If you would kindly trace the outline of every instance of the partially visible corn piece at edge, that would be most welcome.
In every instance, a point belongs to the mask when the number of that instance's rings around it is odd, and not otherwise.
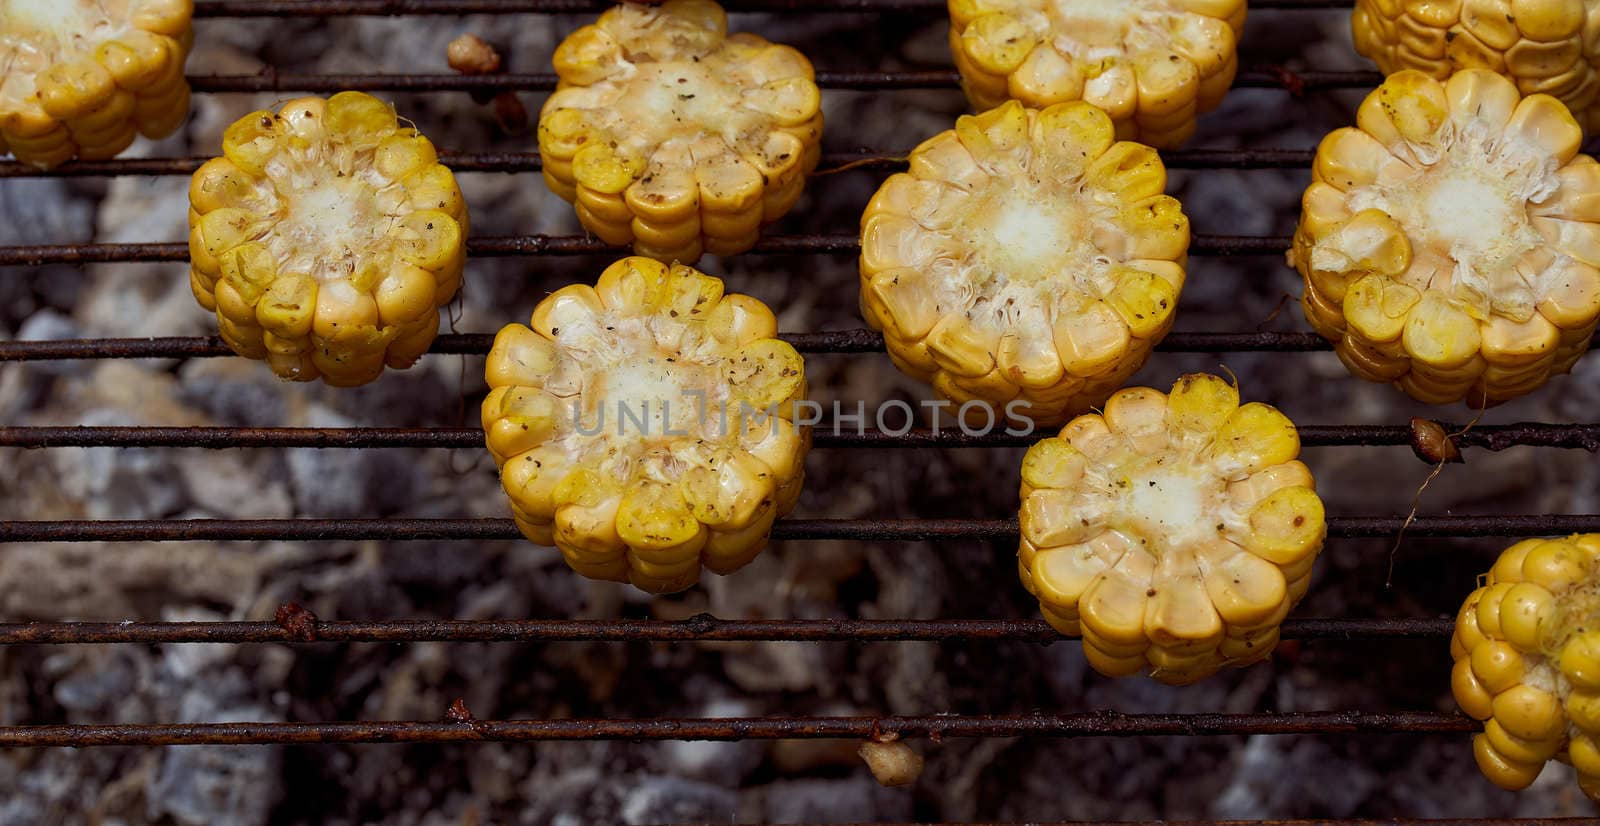
[[[1335,130],[1321,142],[1288,261],[1304,276],[1303,310],[1316,331],[1330,340],[1349,371],[1369,381],[1391,382],[1419,401],[1438,405],[1463,400],[1473,407],[1492,405],[1535,391],[1551,376],[1566,373],[1587,349],[1600,311],[1600,163],[1578,152],[1583,133],[1564,104],[1544,94],[1523,97],[1512,82],[1487,70],[1466,70],[1442,82],[1410,69],[1390,76],[1359,108],[1356,127]]]
[[[463,274],[468,211],[451,171],[439,163],[435,147],[414,128],[401,125],[391,105],[361,92],[344,92],[327,99],[308,97],[287,102],[276,112],[256,111],[235,122],[224,132],[223,156],[208,161],[193,174],[190,189],[191,288],[200,304],[216,314],[222,339],[240,356],[265,360],[280,378],[350,386],[373,381],[387,368],[408,368],[428,349],[438,332],[440,309],[456,295]]]
[[[1600,626],[1594,621],[1600,614],[1600,533],[1553,539],[1527,539],[1506,549],[1461,606],[1450,647],[1454,663],[1451,680],[1454,697],[1464,713],[1484,723],[1484,730],[1473,738],[1473,753],[1484,776],[1508,791],[1526,788],[1538,777],[1548,760],[1559,760],[1575,767],[1579,787],[1591,800],[1600,801]]]
[[[98,0],[0,0],[0,155],[9,152],[22,162],[48,170],[71,159],[104,160],[123,152],[139,134],[159,139],[173,133],[188,116],[190,91],[183,69],[192,41],[193,0],[128,0],[109,4]]]
[[[872,199],[862,217],[861,309],[870,326],[883,331],[890,357],[901,370],[928,383],[943,397],[967,408],[965,416],[1056,424],[1103,401],[1143,365],[1156,343],[1170,330],[1184,279],[1190,226],[1177,200],[1164,194],[1167,172],[1153,148],[1116,139],[1110,117],[1092,105],[1076,101],[1035,111],[1010,100],[994,110],[958,119],[956,127],[925,142],[912,153],[909,172],[891,176]]]
[[[1357,0],[1351,22],[1356,51],[1375,62],[1386,75],[1407,69],[1421,71],[1441,81],[1466,68],[1493,71],[1513,80],[1524,95],[1543,93],[1561,99],[1588,130],[1600,125],[1600,42],[1600,3],[1595,0],[1461,0],[1421,3],[1390,0]]]
[[[668,266],[646,257],[629,257],[607,267],[593,287],[576,283],[551,294],[535,308],[530,326],[511,324],[499,332],[485,368],[490,392],[482,404],[482,423],[517,525],[532,542],[559,547],[571,568],[589,578],[627,582],[650,593],[678,592],[695,585],[703,567],[724,575],[749,563],[765,546],[774,521],[795,507],[811,432],[793,421],[807,390],[802,356],[776,336],[776,318],[764,304],[746,295],[724,294],[723,282],[682,265]]]
[[[1119,139],[1135,140],[1161,148],[1177,148],[1194,134],[1198,114],[1217,108],[1231,86],[1238,67],[1237,40],[1248,10],[1243,0],[949,0],[951,50],[969,100],[977,110],[989,109],[1010,98],[1036,108],[1079,99],[1100,107],[1114,118]]]
[[[1103,412],[1081,416],[1028,451],[1022,467],[1019,564],[1021,583],[1039,599],[1044,618],[1063,635],[1081,635],[1089,664],[1108,677],[1145,673],[1168,684],[1189,684],[1227,667],[1248,665],[1267,658],[1278,643],[1280,622],[1305,593],[1326,533],[1325,513],[1309,469],[1297,459],[1300,443],[1295,425],[1275,408],[1261,403],[1240,404],[1238,389],[1214,375],[1192,374],[1179,379],[1168,395],[1145,387],[1122,390],[1107,400]]]
[[[747,33],[728,35],[726,13],[712,0],[669,0],[657,7],[624,2],[564,39],[553,57],[559,84],[542,109],[537,133],[545,181],[554,192],[573,204],[583,225],[602,240],[666,262],[693,263],[704,253],[728,256],[754,247],[761,227],[778,219],[794,205],[819,158],[823,118],[812,66],[800,52]]]

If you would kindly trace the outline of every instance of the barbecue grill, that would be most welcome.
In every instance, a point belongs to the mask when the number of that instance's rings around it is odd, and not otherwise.
[[[1453,710],[1193,713],[1017,709],[1005,715],[819,716],[796,714],[758,718],[477,720],[465,715],[439,720],[0,726],[0,746],[9,748],[561,740],[729,740],[793,738],[997,738],[1156,737],[1278,734],[1449,733],[1458,736],[1461,761],[1471,762],[1466,737],[1477,725]],[[225,643],[622,642],[678,643],[752,641],[841,642],[1049,643],[1060,638],[1041,620],[1004,618],[751,620],[698,615],[684,620],[607,619],[322,621],[290,610],[274,621],[0,622],[0,645]],[[0,542],[329,541],[512,540],[520,537],[510,518],[298,518],[261,520],[208,519],[0,521]],[[0,448],[321,448],[325,449],[482,448],[482,432],[473,428],[85,427],[62,425],[0,428]],[[195,93],[362,91],[424,93],[552,90],[553,74],[300,74],[277,70],[245,75],[210,74],[191,64]],[[1394,490],[1397,513],[1369,516],[1333,512],[1328,521],[1334,544],[1356,538],[1509,537],[1600,531],[1600,514],[1403,514],[1412,490]],[[253,18],[598,12],[608,3],[581,0],[201,0],[195,17]],[[789,518],[776,524],[775,541],[989,541],[999,549],[1015,542],[1015,513],[999,511],[987,519]],[[199,359],[233,355],[216,337],[0,341],[0,362],[118,359]],[[1443,651],[1453,623],[1446,617],[1305,617],[1302,609],[1283,624],[1285,640],[1375,646],[1382,640],[1415,639]],[[840,452],[882,448],[995,450],[1028,445],[1037,437],[941,430],[833,432],[821,426],[812,463],[836,461]],[[1472,424],[1468,410],[1439,410],[1461,446],[1497,451],[1514,447],[1600,449],[1600,424]],[[1157,349],[1166,354],[1268,353],[1285,360],[1330,348],[1313,333],[1259,331],[1248,321],[1231,330],[1196,332],[1181,327]],[[0,266],[186,261],[184,243],[81,243],[0,247]],[[1282,89],[1297,96],[1346,89],[1369,89],[1382,79],[1376,72],[1251,68],[1249,36],[1236,87]],[[937,18],[945,0],[735,0],[729,11],[782,14],[887,13]],[[470,256],[528,258],[621,255],[583,235],[477,235],[469,240]],[[1187,150],[1162,153],[1168,168],[1188,170],[1304,170],[1313,154],[1305,149]],[[47,173],[15,162],[0,162],[0,178],[188,175],[205,157],[161,157],[72,163]],[[812,54],[824,90],[943,90],[957,96],[955,71],[826,71],[828,55]],[[1368,448],[1411,445],[1411,429],[1398,423],[1303,425],[1299,431],[1306,446]],[[860,248],[853,225],[825,234],[791,232],[787,221],[745,255],[853,256]],[[805,353],[880,359],[883,342],[875,332],[854,330],[788,332],[784,337]],[[1197,234],[1190,253],[1208,257],[1280,256],[1289,237]],[[529,173],[541,169],[536,153],[441,152],[441,161],[458,172]],[[821,167],[881,177],[909,147],[825,152]],[[430,353],[479,356],[489,352],[490,333],[441,334]],[[1254,0],[1251,8],[1344,14],[1351,0]],[[830,124],[829,146],[844,146],[849,124]],[[1447,672],[1415,674],[1416,680],[1447,686]],[[1010,558],[998,554],[993,564],[1009,577]]]

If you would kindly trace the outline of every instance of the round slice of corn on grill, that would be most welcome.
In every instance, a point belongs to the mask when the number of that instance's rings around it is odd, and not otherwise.
[[[0,155],[9,152],[24,163],[48,169],[72,159],[99,160],[114,157],[128,147],[139,133],[154,139],[172,134],[188,116],[190,88],[182,70],[193,39],[190,0],[0,0]]]
[[[528,327],[516,323],[500,330],[486,364],[490,392],[482,405],[483,426],[517,525],[530,540],[559,548],[572,569],[588,577],[628,582],[651,593],[678,592],[697,583],[702,566],[722,575],[751,561],[764,547],[775,519],[792,510],[800,491],[811,432],[792,421],[806,390],[803,361],[792,346],[776,338],[776,318],[764,304],[746,295],[725,294],[722,281],[686,267],[633,256],[607,267],[594,286],[571,284],[540,302]]]
[[[1358,108],[1357,127],[1335,130],[1320,143],[1289,260],[1304,276],[1303,309],[1315,330],[1333,342],[1341,361],[1361,379],[1394,383],[1417,400],[1438,404],[1464,400],[1474,407],[1497,403],[1534,391],[1551,376],[1567,372],[1588,347],[1600,311],[1600,163],[1578,152],[1583,133],[1564,105],[1548,95],[1521,96],[1512,82],[1492,72],[1469,69],[1441,82],[1409,69],[1393,75]]]
[[[1167,172],[1153,148],[1115,140],[1111,119],[1095,107],[1078,101],[1034,111],[1010,100],[992,111],[959,119],[956,128],[926,141],[912,153],[909,172],[891,176],[870,202],[862,218],[861,307],[867,322],[884,333],[889,355],[904,372],[930,383],[938,394],[961,405],[967,418],[1057,424],[1105,399],[1144,364],[1155,344],[1170,330],[1184,276],[1190,226],[1177,201],[1164,193]]]
[[[670,0],[659,7],[622,4],[570,35],[556,50],[553,63],[561,83],[542,108],[538,132],[544,179],[553,191],[574,204],[583,226],[605,241],[663,261],[695,262],[703,253],[725,255],[746,251],[756,243],[761,225],[777,220],[794,205],[819,157],[823,118],[811,64],[799,51],[744,33],[728,35],[726,13],[711,0]]]
[[[1173,148],[1187,141],[1195,132],[1197,115],[1218,107],[1232,83],[1238,67],[1237,38],[1246,17],[1246,0],[949,0],[951,49],[968,97],[977,110],[989,109],[1010,98],[1036,108],[1081,99],[1111,114],[1119,139],[1137,140],[1160,148]]]
[[[1044,618],[1064,635],[1081,635],[1088,662],[1103,675],[1122,676],[1143,672],[1167,684],[1190,684],[1224,667],[1248,665],[1268,657],[1278,642],[1280,622],[1305,593],[1326,533],[1325,512],[1308,468],[1296,459],[1300,445],[1295,425],[1276,409],[1261,403],[1240,404],[1237,389],[1217,376],[1195,374],[1182,377],[1167,395],[1150,388],[1128,388],[1110,397],[1101,413],[1080,416],[1027,452],[1022,468],[1019,567],[1022,584],[1039,599]]]
[[[1600,801],[1600,534],[1586,534],[1562,539],[1527,539],[1506,549],[1460,609],[1451,643],[1453,693],[1463,712],[1484,723],[1484,731],[1473,737],[1473,752],[1484,776],[1509,791],[1525,788],[1537,778],[1548,759],[1570,763],[1577,771],[1579,788],[1591,799]]]
[[[239,356],[264,359],[281,378],[346,386],[374,381],[386,367],[407,368],[429,348],[439,329],[439,311],[458,291],[463,271],[469,215],[451,171],[438,163],[436,148],[413,128],[401,126],[391,105],[363,93],[343,92],[328,99],[304,98],[287,102],[276,112],[258,111],[241,118],[225,131],[222,157],[210,160],[193,174],[190,190],[191,287],[202,306],[216,313],[221,336]]]
[[[1351,23],[1356,51],[1374,61],[1385,74],[1416,69],[1442,81],[1458,70],[1477,69],[1492,71],[1511,79],[1523,95],[1550,94],[1569,106],[1581,124],[1590,130],[1600,123],[1596,102],[1600,95],[1600,0],[1454,0],[1450,2],[1399,2],[1395,0],[1357,0]]]

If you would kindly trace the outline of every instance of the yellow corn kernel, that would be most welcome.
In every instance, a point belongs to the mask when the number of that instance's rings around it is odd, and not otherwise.
[[[1532,539],[1516,543],[1501,554],[1484,583],[1463,602],[1452,641],[1452,692],[1463,711],[1485,723],[1484,733],[1474,739],[1474,752],[1484,776],[1506,789],[1520,789],[1531,783],[1547,760],[1559,759],[1579,766],[1581,790],[1592,797],[1600,788],[1582,778],[1595,776],[1600,767],[1600,753],[1591,737],[1600,732],[1600,631],[1588,630],[1596,611],[1600,609],[1600,534],[1550,540]]]
[[[1148,388],[1125,389],[1110,397],[1101,413],[1080,416],[1029,450],[1022,465],[1019,571],[1050,624],[1068,634],[1081,630],[1090,665],[1111,677],[1143,672],[1163,682],[1185,685],[1227,666],[1248,665],[1269,655],[1282,619],[1301,596],[1326,532],[1324,511],[1307,468],[1295,459],[1300,444],[1291,424],[1273,409],[1255,402],[1240,407],[1237,389],[1214,375],[1186,375],[1167,394]],[[1212,445],[1236,438],[1256,444],[1241,461],[1239,449],[1214,450]],[[1521,719],[1531,725],[1538,710],[1530,706]]]
[[[532,541],[558,546],[573,569],[588,577],[625,581],[651,592],[679,591],[695,585],[703,567],[724,575],[751,561],[765,545],[773,520],[794,508],[810,436],[793,422],[805,392],[804,363],[792,346],[775,338],[776,321],[768,307],[745,295],[725,295],[722,281],[681,265],[667,266],[649,258],[631,257],[614,262],[592,286],[570,285],[549,296],[536,307],[529,326],[509,325],[498,334],[484,370],[490,390],[481,407],[487,447],[501,469],[501,481],[521,530]]]
[[[1034,112],[1013,100],[987,113],[960,118],[955,128],[925,142],[911,155],[910,172],[890,177],[862,216],[861,305],[868,323],[883,331],[893,361],[953,402],[984,402],[996,422],[1006,417],[1056,425],[1102,401],[1139,368],[1170,329],[1184,280],[1189,225],[1176,200],[1161,194],[1167,176],[1158,156],[1146,146],[1115,142],[1111,118],[1084,102],[1065,103]]]
[[[243,356],[265,359],[281,378],[346,386],[375,380],[385,366],[408,367],[430,346],[438,330],[438,308],[448,302],[459,286],[464,264],[466,213],[449,170],[439,165],[432,144],[412,128],[401,126],[390,106],[368,95],[346,92],[327,100],[307,98],[286,102],[277,112],[257,111],[232,124],[224,133],[223,156],[206,162],[192,177],[190,254],[197,300],[216,313],[227,340]]]
[[[1351,24],[1356,49],[1388,75],[1403,70],[1418,71],[1442,81],[1469,69],[1491,71],[1517,82],[1526,91],[1550,91],[1588,128],[1594,125],[1596,96],[1600,91],[1600,55],[1592,35],[1585,35],[1586,15],[1592,19],[1594,7],[1584,0],[1468,0],[1451,3],[1402,3],[1389,0],[1357,0]]]
[[[1464,400],[1474,406],[1496,404],[1533,391],[1551,375],[1567,372],[1580,352],[1564,349],[1563,331],[1590,328],[1600,317],[1600,259],[1600,226],[1589,222],[1588,202],[1600,203],[1600,175],[1593,160],[1577,154],[1583,133],[1563,104],[1546,95],[1522,96],[1514,82],[1489,71],[1469,68],[1442,82],[1416,70],[1398,71],[1366,99],[1358,113],[1359,128],[1335,130],[1318,149],[1314,182],[1303,198],[1304,211],[1288,258],[1305,279],[1303,306],[1314,329],[1332,341],[1342,361],[1362,379],[1391,382],[1419,400],[1433,404]],[[1380,13],[1363,0],[1356,15],[1371,20]],[[1407,15],[1443,5],[1411,3]]]
[[[112,4],[83,0],[44,2],[4,1],[0,3],[0,61],[7,82],[0,89],[0,155],[9,152],[23,162],[48,169],[73,158],[93,160],[112,158],[130,145],[138,133],[156,139],[172,134],[188,114],[189,88],[182,71],[192,37],[190,0]]]
[[[543,105],[538,133],[545,179],[555,193],[573,203],[583,225],[606,242],[664,261],[694,262],[704,251],[725,255],[743,252],[756,244],[761,226],[779,219],[796,201],[819,156],[822,125],[820,97],[810,62],[796,50],[746,34],[727,36],[725,12],[711,0],[670,0],[658,6],[622,4],[570,35],[556,50],[553,64],[562,86]]]
[[[1112,116],[1116,136],[1162,148],[1175,148],[1194,134],[1197,115],[1218,107],[1237,70],[1237,38],[1246,14],[1246,0],[1214,0],[1168,4],[1041,0],[950,0],[950,46],[970,103],[979,111],[991,109],[1011,98],[1036,109],[1072,101],[1086,101]]]

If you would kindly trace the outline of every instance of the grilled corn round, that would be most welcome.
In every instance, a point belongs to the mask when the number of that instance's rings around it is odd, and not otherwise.
[[[1594,107],[1600,94],[1600,45],[1595,37],[1600,30],[1600,3],[1595,0],[1454,0],[1450,2],[1398,2],[1394,0],[1357,0],[1351,23],[1357,52],[1375,61],[1385,74],[1407,69],[1421,71],[1441,81],[1466,68],[1493,71],[1513,80],[1521,94],[1549,93],[1569,106],[1586,129],[1600,124],[1600,111]]]
[[[1178,201],[1164,194],[1166,171],[1155,150],[1133,142],[1116,142],[1111,118],[1086,102],[1072,102],[1034,111],[1012,100],[993,110],[959,119],[956,127],[925,142],[912,153],[909,172],[890,177],[869,204],[862,218],[861,309],[868,323],[883,331],[890,356],[904,372],[931,383],[937,393],[966,407],[977,401],[991,424],[1003,417],[1055,425],[1103,400],[1139,369],[1170,328],[1184,278],[1190,227]]]
[[[1196,373],[1182,377],[1167,395],[1150,388],[1128,388],[1110,397],[1101,413],[1081,416],[1028,451],[1022,467],[1019,566],[1022,584],[1039,599],[1045,619],[1064,635],[1081,635],[1088,662],[1103,675],[1122,676],[1143,672],[1168,684],[1190,684],[1224,667],[1248,665],[1268,657],[1277,643],[1281,621],[1304,594],[1326,533],[1324,510],[1308,468],[1296,459],[1300,445],[1295,425],[1273,407],[1259,403],[1240,404],[1237,389],[1218,377]]]
[[[722,281],[681,265],[668,266],[646,257],[629,257],[607,267],[593,287],[573,284],[550,295],[535,309],[530,326],[511,324],[499,332],[485,368],[490,392],[482,406],[483,425],[518,527],[532,541],[558,547],[573,570],[592,578],[630,582],[640,589],[658,593],[680,591],[697,583],[702,566],[723,575],[748,563],[764,548],[774,520],[792,510],[799,494],[811,432],[792,421],[807,388],[801,356],[777,338],[774,313],[752,297],[724,293]]]
[[[1521,96],[1511,81],[1486,70],[1464,70],[1443,83],[1410,69],[1393,75],[1360,105],[1356,128],[1337,129],[1322,141],[1288,260],[1304,277],[1303,309],[1313,328],[1332,341],[1345,366],[1362,379],[1394,383],[1417,400],[1437,404],[1463,400],[1477,408],[1532,392],[1553,375],[1565,373],[1586,350],[1600,314],[1600,170],[1594,159],[1578,153],[1582,132],[1564,105],[1548,95]]]
[[[777,220],[794,205],[819,157],[823,118],[811,64],[799,51],[744,33],[728,35],[725,11],[711,0],[669,0],[657,8],[624,2],[569,36],[556,50],[553,64],[561,82],[541,111],[538,135],[544,178],[552,190],[574,205],[583,226],[606,242],[664,261],[695,262],[704,252],[724,256],[748,250],[756,243],[761,225]]]
[[[188,116],[190,88],[182,70],[192,41],[193,0],[0,0],[0,155],[9,152],[22,162],[48,169],[74,158],[97,160],[112,158],[127,148],[139,133],[155,139],[172,134]]]
[[[440,308],[450,301],[461,284],[468,226],[467,208],[450,170],[439,164],[434,146],[414,129],[400,124],[391,105],[363,93],[343,92],[328,99],[304,98],[287,102],[277,112],[255,111],[226,129],[222,157],[211,159],[193,174],[190,190],[191,287],[200,304],[216,313],[221,337],[241,356],[264,360],[284,379],[350,386],[373,381],[386,367],[407,368],[427,350],[437,334]]]
[[[1556,539],[1529,539],[1506,549],[1460,609],[1451,643],[1453,693],[1463,712],[1484,723],[1484,731],[1474,736],[1473,751],[1481,771],[1491,782],[1510,791],[1525,788],[1537,778],[1547,760],[1555,759],[1575,766],[1581,791],[1600,802],[1600,624],[1600,533]]]
[[[1218,107],[1232,83],[1238,67],[1236,44],[1246,16],[1246,0],[949,0],[951,49],[970,102],[979,110],[988,109],[1009,98],[1037,108],[1080,99],[1106,110],[1115,122],[1117,137],[1167,149],[1183,144],[1195,132],[1197,115]]]

